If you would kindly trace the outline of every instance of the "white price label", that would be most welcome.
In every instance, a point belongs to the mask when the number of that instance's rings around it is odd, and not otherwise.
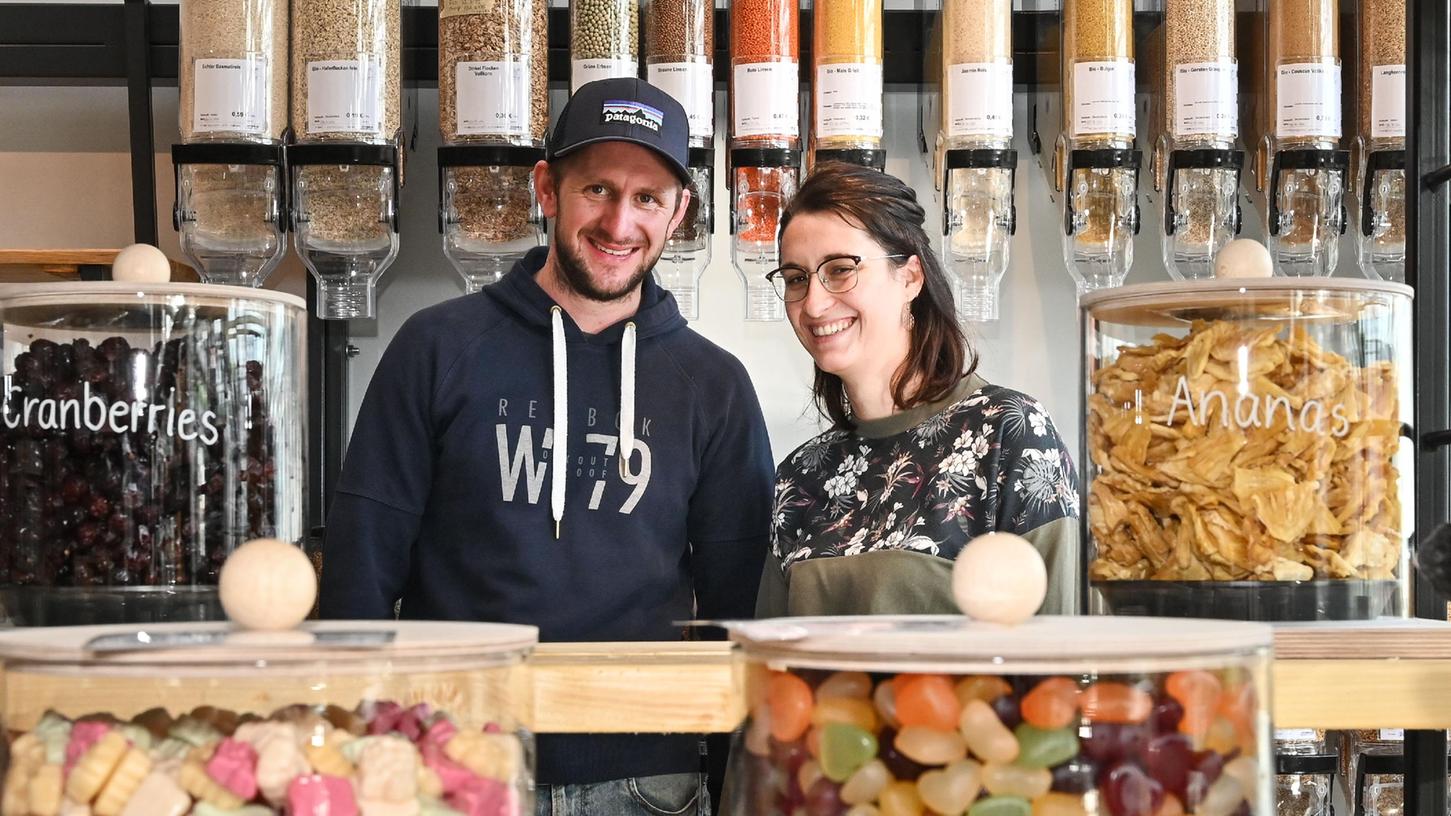
[[[1406,65],[1379,65],[1373,68],[1371,112],[1371,138],[1403,138],[1406,134]]]
[[[968,63],[949,66],[947,73],[947,115],[948,133],[949,137],[984,135],[1011,137],[1013,132],[1012,79],[1012,63],[997,62],[993,63]]]
[[[308,62],[307,67],[308,88],[307,99],[307,125],[309,132],[331,132],[376,133],[381,126],[379,111],[383,78],[381,62],[376,59],[336,60]]]
[[[582,85],[598,80],[624,77],[633,78],[638,76],[638,68],[636,60],[628,59],[574,59],[571,64],[571,93],[576,92]]]
[[[1135,133],[1135,67],[1133,61],[1106,61],[1080,62],[1074,64],[1072,130],[1075,136],[1102,133],[1120,134],[1131,138]]]
[[[510,61],[458,62],[455,67],[455,103],[457,132],[461,135],[526,135],[529,126],[531,93],[529,72],[525,60]]]
[[[799,138],[799,67],[796,61],[748,63],[735,66],[733,74],[732,98],[734,113],[734,136],[780,136],[788,138]]]
[[[1312,742],[1317,740],[1317,733],[1315,729],[1275,729],[1274,734],[1274,740],[1282,742]]]
[[[267,130],[270,104],[268,64],[266,58],[240,59],[198,59],[193,61],[193,130],[197,132],[232,132],[252,134],[265,134]]]
[[[1341,93],[1341,66],[1330,63],[1297,63],[1282,65],[1278,68],[1277,88],[1276,136],[1280,138],[1311,137],[1338,139],[1342,134]]]
[[[1379,734],[1380,741],[1404,741],[1404,729],[1380,729]]]
[[[855,136],[870,138],[881,138],[883,132],[882,109],[882,66],[877,63],[840,63],[819,66],[817,70],[815,133],[820,137]]]
[[[1238,72],[1236,62],[1220,62],[1184,63],[1176,66],[1174,79],[1175,87],[1174,136],[1208,136],[1233,140],[1237,134],[1238,106]]]
[[[687,113],[690,136],[697,138],[711,138],[714,133],[713,125],[714,111],[712,66],[703,62],[654,63],[647,67],[647,78],[650,83],[665,91],[679,102]]]

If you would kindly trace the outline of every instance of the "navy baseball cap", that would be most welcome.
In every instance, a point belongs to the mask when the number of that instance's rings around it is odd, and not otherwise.
[[[639,78],[612,78],[590,82],[580,87],[567,102],[548,140],[546,159],[552,161],[591,144],[608,141],[630,142],[650,149],[662,158],[688,188],[691,180],[687,167],[689,144],[689,127],[686,113],[678,101],[664,91]]]

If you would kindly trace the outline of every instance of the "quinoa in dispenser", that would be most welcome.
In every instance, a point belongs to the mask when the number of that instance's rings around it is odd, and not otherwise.
[[[248,538],[271,537],[298,543],[303,537],[304,372],[296,363],[303,349],[304,302],[276,292],[227,286],[116,281],[15,286],[0,293],[0,359],[6,392],[0,438],[0,596],[5,618],[18,625],[37,625],[219,619],[216,595],[217,573],[228,554]]]

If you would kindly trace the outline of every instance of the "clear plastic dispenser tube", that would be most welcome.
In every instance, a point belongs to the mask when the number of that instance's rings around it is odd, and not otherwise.
[[[1174,279],[1212,278],[1216,254],[1242,229],[1242,215],[1237,200],[1245,153],[1235,147],[1238,136],[1238,65],[1235,48],[1235,7],[1232,0],[1178,0],[1165,6],[1165,21],[1152,43],[1159,66],[1151,75],[1154,85],[1151,124],[1154,148],[1155,184],[1162,207],[1162,257],[1166,268]]]
[[[288,113],[288,0],[194,0],[180,9],[180,105],[178,121],[182,142],[172,148],[176,194],[173,221],[182,249],[205,282],[260,287],[286,253],[285,180],[282,142]]]
[[[884,170],[886,152],[882,149],[883,127],[883,0],[815,0],[814,13],[815,17],[812,88],[812,118],[810,167],[822,161],[843,161]]]
[[[999,286],[1009,264],[1011,238],[1017,222],[1013,195],[1018,153],[1013,149],[1011,0],[946,0],[942,7],[940,27],[941,114],[938,141],[942,148],[943,232],[943,256],[953,277],[958,317],[963,322],[991,322],[999,317]]]
[[[294,0],[292,36],[292,128],[297,141],[287,149],[295,248],[318,283],[318,315],[325,319],[374,318],[376,282],[398,253],[398,196],[402,180],[401,3],[397,0]]]
[[[1133,241],[1140,224],[1136,190],[1142,155],[1135,147],[1135,69],[1133,39],[1133,9],[1131,0],[1064,0],[1062,20],[1062,82],[1064,127],[1055,155],[1063,197],[1063,257],[1080,293],[1122,285],[1133,260]]]
[[[691,148],[689,170],[692,180],[689,190],[691,196],[682,222],[668,238],[655,272],[659,283],[673,294],[683,315],[690,320],[699,319],[699,280],[710,263],[714,217],[711,202],[714,156],[714,151],[708,148]]]
[[[1342,125],[1338,3],[1328,0],[1280,0],[1269,4],[1267,19],[1268,70],[1265,133],[1261,141],[1262,163],[1268,171],[1263,186],[1266,199],[1266,233],[1277,274],[1294,277],[1333,275],[1339,260],[1339,239],[1348,225],[1344,197],[1349,171],[1349,152],[1339,149]]]
[[[732,152],[732,261],[745,286],[745,319],[749,321],[778,321],[785,317],[784,303],[764,276],[779,265],[779,224],[781,216],[797,188],[800,151],[773,149],[740,149]]]
[[[1356,237],[1360,267],[1365,277],[1399,282],[1404,280],[1406,247],[1406,124],[1405,97],[1406,67],[1406,0],[1360,0],[1358,131],[1354,152],[1357,168],[1357,197],[1354,203],[1359,215]]]

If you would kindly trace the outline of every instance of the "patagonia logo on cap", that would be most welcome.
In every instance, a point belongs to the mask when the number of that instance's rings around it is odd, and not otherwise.
[[[663,124],[663,115],[661,111],[637,101],[625,100],[607,100],[602,103],[601,124],[623,123],[631,124],[646,128],[654,132],[659,133]]]

